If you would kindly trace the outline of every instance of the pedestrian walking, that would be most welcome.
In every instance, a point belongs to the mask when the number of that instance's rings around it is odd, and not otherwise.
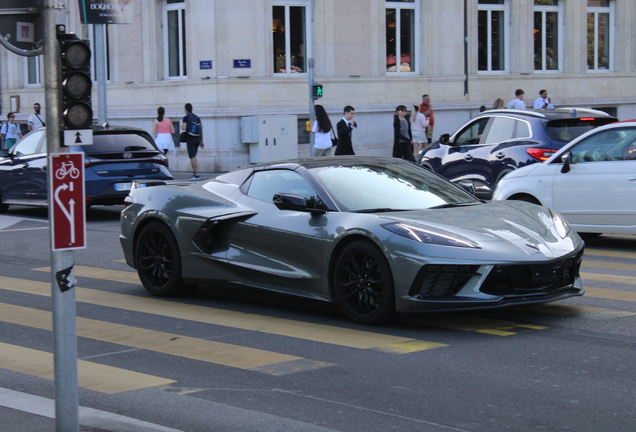
[[[182,131],[186,134],[185,141],[193,172],[193,174],[190,178],[190,180],[200,179],[199,178],[197,155],[199,148],[204,149],[203,134],[203,127],[200,119],[197,115],[193,113],[193,108],[190,103],[186,103],[184,108],[186,115],[183,117],[181,127]]]
[[[43,119],[43,114],[41,114],[41,105],[38,103],[34,103],[34,113],[31,114],[27,120],[28,130],[31,131],[38,128],[43,127],[46,125]]]
[[[427,138],[428,143],[431,144],[432,142],[433,131],[435,122],[434,114],[429,94],[424,94],[422,97],[422,103],[419,108],[419,111],[423,113],[429,120],[429,125],[426,130]]]
[[[158,117],[152,121],[152,134],[155,140],[157,147],[166,155],[170,149],[176,156],[176,152],[174,144],[174,139],[175,129],[170,119],[165,116],[165,111],[164,107],[160,107],[157,109]]]
[[[12,111],[7,114],[8,123],[4,123],[0,129],[0,142],[4,137],[4,148],[9,149],[14,145],[19,137],[22,137],[19,126],[15,121],[15,115]]]
[[[411,127],[409,119],[407,115],[407,108],[403,104],[396,107],[396,114],[394,118],[393,129],[394,127],[394,143],[392,155],[394,157],[400,158],[415,162],[415,158],[413,154],[413,145]]]
[[[331,138],[333,131],[332,124],[323,106],[321,105],[315,105],[315,118],[311,132],[315,134],[314,141],[313,157],[327,156],[331,156],[333,144]]]
[[[413,143],[414,141],[413,150],[415,160],[417,160],[419,154],[420,148],[423,150],[429,146],[428,140],[426,132],[430,122],[422,112],[419,112],[419,105],[414,104],[412,113],[411,114],[411,124]]]
[[[344,107],[343,114],[343,118],[337,123],[338,143],[336,148],[335,155],[355,155],[352,145],[352,130],[357,127],[357,123],[354,118],[355,114],[355,110],[352,106],[348,105]]]
[[[517,89],[515,92],[515,99],[512,99],[508,104],[507,108],[509,109],[526,110],[524,101],[523,103],[524,95],[524,91],[521,89]]]

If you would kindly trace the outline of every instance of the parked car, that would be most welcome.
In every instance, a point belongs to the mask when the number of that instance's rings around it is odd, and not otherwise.
[[[519,169],[505,177],[498,185],[493,198],[497,200],[521,200],[543,205],[554,209],[561,213],[579,233],[599,233],[636,234],[636,120],[626,122],[618,122],[598,128],[581,136],[564,147],[545,162]]]
[[[149,179],[168,180],[173,178],[168,166],[168,160],[156,146],[149,133],[141,129],[126,127],[93,127],[93,145],[72,146],[70,150],[76,152],[85,152],[85,190],[87,206],[98,204],[104,205],[123,204],[133,179]],[[40,128],[27,134],[10,149],[0,150],[0,212],[5,212],[10,205],[48,206],[48,193],[46,128]]]
[[[484,199],[490,199],[497,184],[505,175],[518,168],[545,160],[563,146],[575,138],[592,129],[618,120],[602,111],[576,108],[561,108],[553,110],[492,110],[486,111],[470,120],[451,135],[442,135],[437,143],[421,152],[418,163],[424,167],[436,172],[455,183],[461,183],[473,188],[475,195]]]
[[[121,242],[126,262],[137,271],[143,286],[156,297],[182,294],[201,284],[213,284],[220,281],[337,303],[346,315],[356,323],[373,324],[388,320],[398,311],[430,311],[486,308],[557,300],[584,294],[579,273],[584,243],[559,215],[546,208],[518,201],[485,203],[439,176],[403,159],[341,156],[265,163],[243,168],[204,182],[134,182],[121,217]]]

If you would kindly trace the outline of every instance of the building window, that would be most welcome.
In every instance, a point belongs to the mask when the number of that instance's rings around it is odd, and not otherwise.
[[[307,71],[306,43],[306,10],[305,6],[284,5],[274,5],[272,10],[273,14],[272,28],[273,34],[273,72],[285,74],[294,73],[303,73]]]
[[[538,71],[552,71],[559,70],[559,53],[560,34],[559,7],[558,0],[534,0],[534,69]]]
[[[25,80],[27,85],[41,85],[40,68],[41,56],[35,56],[33,57],[25,57],[25,67],[26,75]]]
[[[171,78],[187,76],[186,60],[186,31],[185,8],[184,0],[167,0],[164,17],[164,41],[167,52],[164,57],[165,61],[165,68],[167,72],[167,77]]]
[[[405,0],[401,1],[386,1],[386,69],[388,73],[415,72],[416,34],[418,34],[419,20],[414,19],[418,13],[418,4],[413,0]]]
[[[97,81],[97,70],[96,63],[97,65],[96,56],[97,52],[96,47],[96,36],[95,32],[101,28],[103,32],[105,40],[105,48],[106,80],[110,82],[110,53],[109,30],[109,26],[107,25],[96,26],[91,24],[89,27],[89,38],[91,46],[92,51],[91,62],[91,77],[93,81]]]
[[[588,47],[587,51],[588,65],[588,70],[605,70],[610,69],[612,62],[612,34],[611,30],[613,26],[612,2],[609,0],[588,0],[587,17],[587,31]]]
[[[478,71],[506,71],[506,66],[507,58],[506,54],[508,45],[507,40],[508,36],[506,32],[508,17],[508,6],[505,0],[479,0],[478,9]]]

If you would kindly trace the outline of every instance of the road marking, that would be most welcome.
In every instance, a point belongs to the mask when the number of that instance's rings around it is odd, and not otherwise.
[[[287,363],[292,367],[277,366],[278,375],[312,369],[329,365],[322,362],[314,362],[295,356],[201,339],[101,321],[77,317],[77,336],[105,342],[147,350],[241,369],[253,370],[282,363]],[[0,303],[0,316],[2,321],[24,326],[52,331],[52,313],[45,311]]]
[[[582,266],[587,267],[601,268],[608,269],[630,271],[636,271],[636,264],[632,263],[621,263],[613,262],[595,261],[583,260]]]
[[[585,296],[587,297],[600,298],[614,300],[620,300],[625,301],[636,302],[636,292],[610,289],[587,287],[585,287]]]
[[[514,306],[514,310],[522,310],[537,313],[563,316],[576,315],[586,318],[593,319],[609,319],[636,315],[636,313],[592,307],[572,305],[556,303],[547,303],[545,304],[540,304],[521,306]]]
[[[636,259],[636,252],[630,252],[614,251],[608,250],[590,249],[586,248],[583,255],[601,256],[619,258],[627,258]]]
[[[375,349],[386,352],[403,353],[415,352],[425,350],[449,346],[450,345],[440,343],[421,341],[413,341],[409,342],[404,342],[386,345]]]
[[[115,270],[83,266],[74,266],[75,276],[78,277],[83,277],[106,280],[116,282],[135,284],[141,284],[140,280],[136,272]],[[51,271],[50,267],[42,267],[33,269],[31,270],[46,272],[50,273]]]
[[[378,348],[392,344],[417,341],[413,339],[365,331],[264,316],[168,301],[154,298],[134,296],[76,287],[76,301],[103,306],[164,316],[198,322],[272,334],[360,349]],[[0,276],[0,285],[3,289],[50,297],[51,285],[47,283]]]
[[[519,329],[528,329],[541,330],[548,327],[542,326],[488,318],[445,313],[435,313],[437,314],[416,315],[408,317],[402,320],[410,323],[451,329],[465,331],[501,336],[506,336],[515,335]]]
[[[136,372],[82,360],[78,360],[78,385],[83,388],[92,390],[107,394],[111,394],[144,388],[161,386],[176,382],[172,380]],[[50,380],[54,380],[54,357],[52,353],[45,352],[4,343],[0,343],[0,364],[1,368]]]
[[[636,277],[613,275],[593,273],[580,272],[582,278],[587,281],[593,280],[594,281],[606,282],[631,285],[636,285]]]

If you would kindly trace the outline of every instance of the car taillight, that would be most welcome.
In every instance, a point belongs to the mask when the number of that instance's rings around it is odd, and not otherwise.
[[[593,118],[581,118],[578,120],[583,121],[593,121],[597,119]]]
[[[525,151],[531,156],[536,159],[540,161],[544,161],[550,158],[557,150],[552,149],[538,148],[530,148]]]

